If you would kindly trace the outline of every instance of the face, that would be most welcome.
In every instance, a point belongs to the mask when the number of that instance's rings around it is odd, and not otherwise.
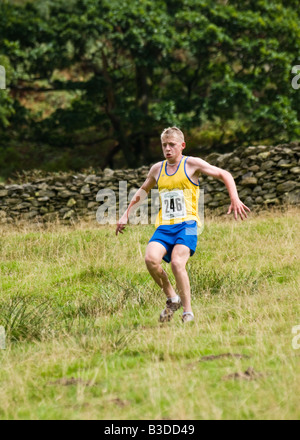
[[[171,161],[174,161],[180,157],[182,153],[182,151],[185,147],[185,143],[175,136],[167,136],[162,139],[162,146],[163,154],[165,158]]]

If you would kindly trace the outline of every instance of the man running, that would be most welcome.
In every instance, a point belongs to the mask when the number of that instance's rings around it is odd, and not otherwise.
[[[129,216],[147,196],[151,189],[158,185],[161,206],[156,222],[156,231],[148,243],[146,251],[145,262],[149,272],[155,281],[162,289],[167,297],[166,306],[160,315],[159,322],[165,322],[171,320],[175,311],[183,306],[182,322],[186,323],[194,320],[191,304],[190,283],[186,268],[187,260],[195,253],[197,242],[197,228],[200,224],[198,213],[199,183],[199,177],[201,173],[208,175],[223,181],[228,191],[231,202],[227,214],[233,211],[236,221],[239,215],[242,220],[247,217],[246,211],[251,211],[239,198],[235,183],[231,174],[227,171],[212,165],[200,158],[183,156],[182,152],[186,145],[182,131],[176,127],[169,127],[162,132],[161,137],[162,149],[165,160],[157,163],[152,166],[145,181],[133,198],[128,208],[117,224],[116,234],[122,233],[128,221]],[[174,290],[161,264],[163,260],[170,263],[175,277],[178,294]]]

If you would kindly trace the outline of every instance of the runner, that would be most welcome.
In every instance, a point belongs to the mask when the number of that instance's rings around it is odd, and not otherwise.
[[[166,305],[159,318],[160,323],[171,320],[176,310],[183,306],[182,322],[186,323],[194,320],[191,304],[190,283],[186,268],[186,263],[196,250],[197,242],[197,228],[200,224],[198,213],[199,186],[198,181],[201,173],[208,175],[223,181],[228,191],[231,202],[227,214],[233,212],[236,221],[239,215],[242,220],[248,217],[245,211],[251,211],[239,198],[235,183],[231,174],[227,171],[212,165],[202,159],[195,157],[183,156],[182,152],[186,146],[183,133],[178,127],[169,127],[162,132],[161,137],[162,149],[165,160],[157,163],[151,167],[146,180],[136,193],[126,211],[117,223],[116,234],[122,233],[128,221],[129,216],[146,197],[151,190],[157,183],[159,192],[161,205],[156,221],[156,230],[149,242],[146,251],[145,262],[149,272],[155,281],[165,293],[167,298]],[[166,273],[162,267],[162,260],[170,263],[176,281],[177,295],[171,284]]]

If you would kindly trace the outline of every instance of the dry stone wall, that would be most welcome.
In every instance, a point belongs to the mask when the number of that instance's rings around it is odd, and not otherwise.
[[[118,201],[119,181],[127,181],[127,191],[140,187],[146,178],[149,168],[144,166],[138,169],[118,170],[105,169],[96,173],[84,174],[72,174],[54,173],[32,178],[27,173],[26,182],[18,182],[5,185],[0,183],[0,223],[11,223],[21,219],[29,221],[45,222],[59,219],[64,223],[69,223],[81,218],[90,218],[95,219],[99,204],[96,200],[96,195],[100,189],[109,188],[115,192]],[[300,204],[300,142],[293,142],[272,147],[260,146],[241,147],[230,153],[221,155],[213,153],[205,158],[209,163],[230,171],[236,182],[240,198],[247,205],[254,210],[265,209],[270,206],[286,204]],[[221,181],[203,175],[200,179],[200,186],[204,191],[205,207],[212,210],[217,209],[222,213],[230,201],[226,188]]]

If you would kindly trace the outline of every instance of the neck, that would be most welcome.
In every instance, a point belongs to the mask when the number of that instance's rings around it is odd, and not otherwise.
[[[178,165],[182,158],[182,154],[180,157],[171,162],[170,163],[168,159],[166,160],[167,164],[167,165],[172,166]]]

